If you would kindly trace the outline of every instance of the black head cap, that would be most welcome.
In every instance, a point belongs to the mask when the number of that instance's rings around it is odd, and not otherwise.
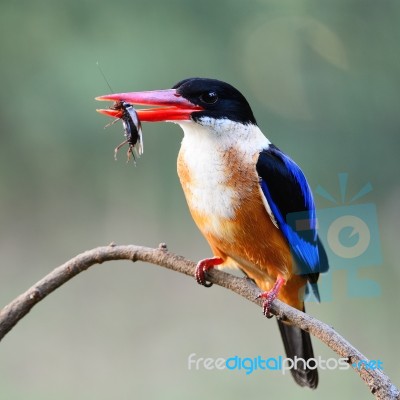
[[[193,104],[201,106],[205,110],[192,113],[192,118],[194,121],[198,120],[202,117],[208,117],[216,119],[228,119],[232,121],[247,124],[257,124],[250,106],[245,98],[239,91],[229,84],[215,79],[201,78],[188,78],[177,83],[173,88],[182,96]]]

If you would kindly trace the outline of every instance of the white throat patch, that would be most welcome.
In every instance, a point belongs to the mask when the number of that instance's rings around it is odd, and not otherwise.
[[[232,219],[235,214],[234,204],[238,203],[240,194],[227,185],[228,177],[226,163],[224,156],[228,150],[234,149],[239,155],[243,163],[254,163],[254,155],[269,146],[270,142],[262,133],[257,126],[250,124],[246,125],[225,119],[218,119],[204,118],[198,123],[187,121],[178,122],[184,132],[181,148],[180,155],[186,166],[191,178],[189,183],[184,184],[181,180],[190,207],[201,213],[211,216]]]

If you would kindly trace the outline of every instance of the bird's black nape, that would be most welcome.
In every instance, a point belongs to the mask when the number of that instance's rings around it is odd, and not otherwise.
[[[173,88],[177,90],[177,93],[194,104],[202,107],[204,111],[197,111],[192,113],[192,118],[195,122],[203,117],[207,117],[215,119],[228,119],[232,121],[247,124],[256,124],[255,118],[249,104],[244,96],[235,88],[229,84],[215,79],[201,78],[188,78],[177,83]]]

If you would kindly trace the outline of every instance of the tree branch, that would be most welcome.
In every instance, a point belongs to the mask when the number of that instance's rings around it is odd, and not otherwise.
[[[131,245],[119,246],[112,244],[108,246],[95,248],[78,255],[52,271],[46,276],[6,306],[0,312],[0,341],[35,305],[52,292],[72,278],[93,265],[113,260],[121,260],[142,261],[158,265],[193,277],[196,263],[167,251],[166,245],[162,244],[156,249]],[[312,334],[323,342],[341,357],[347,358],[350,365],[357,364],[361,361],[369,362],[367,358],[332,328],[326,324],[278,300],[274,300],[271,311],[276,317],[289,322]],[[211,270],[208,275],[208,280],[215,284],[229,289],[248,300],[260,306],[262,305],[262,300],[255,300],[260,291],[250,280],[231,275],[218,270]],[[382,371],[377,369],[373,370],[364,368],[354,368],[377,399],[400,399],[400,393],[398,389]]]

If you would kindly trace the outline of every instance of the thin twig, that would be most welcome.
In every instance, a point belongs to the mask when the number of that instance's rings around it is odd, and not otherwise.
[[[175,254],[168,252],[165,245],[161,244],[157,249],[131,245],[119,246],[112,244],[108,246],[95,248],[78,255],[55,269],[25,292],[19,296],[0,311],[0,340],[39,302],[56,289],[81,272],[94,265],[113,260],[123,260],[142,261],[158,265],[194,277],[195,263]],[[350,365],[358,364],[361,360],[368,363],[368,359],[345,339],[328,325],[276,299],[273,303],[271,311],[276,317],[289,322],[312,334],[323,342],[341,357],[347,358]],[[215,284],[229,289],[248,300],[261,306],[262,300],[255,300],[260,291],[250,280],[238,277],[213,269],[208,275],[208,280]],[[397,387],[392,384],[388,376],[378,369],[354,368],[369,388],[372,394],[378,399],[400,399],[400,393]]]

